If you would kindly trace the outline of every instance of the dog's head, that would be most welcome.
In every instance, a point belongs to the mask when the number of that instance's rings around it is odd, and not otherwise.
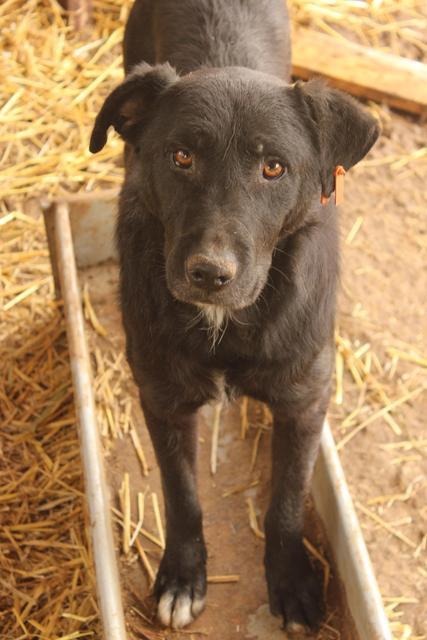
[[[274,250],[283,237],[322,214],[319,203],[321,194],[330,196],[334,188],[334,168],[340,164],[347,170],[363,158],[378,137],[378,123],[349,97],[316,81],[289,86],[277,78],[244,68],[202,69],[180,78],[168,64],[153,67],[141,63],[131,75],[108,96],[96,120],[90,144],[91,152],[97,152],[106,144],[108,126],[113,126],[132,148],[126,177],[140,192],[150,211],[160,219],[164,229],[164,251],[168,288],[177,299],[199,305],[219,305],[231,311],[252,304],[265,286]]]

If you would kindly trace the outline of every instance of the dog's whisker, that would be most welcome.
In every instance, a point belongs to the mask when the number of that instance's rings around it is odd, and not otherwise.
[[[200,322],[203,316],[203,311],[200,311],[186,324],[185,329],[186,332],[190,331],[193,328]]]
[[[225,334],[228,324],[229,321],[227,316],[224,322],[224,325],[221,331],[221,328],[217,329],[219,330],[214,330],[211,339],[212,340],[211,345],[210,352],[214,353],[216,348],[221,342]]]
[[[286,256],[291,257],[293,255],[283,249],[277,246],[276,246],[273,251],[273,257],[275,253],[280,253]]]
[[[259,310],[259,303],[264,303],[267,308],[268,313],[270,313],[270,306],[267,298],[264,291],[262,291],[257,301],[257,306]],[[269,286],[278,293],[279,293],[271,284],[267,282],[267,286]]]
[[[291,277],[283,272],[282,270],[277,267],[273,265],[271,265],[270,269],[275,271],[281,275],[285,280],[287,282],[291,282]]]
[[[238,318],[237,317],[231,310],[229,313],[229,317],[231,321],[232,322],[241,326],[250,326],[250,324],[249,322],[245,322]]]
[[[272,289],[276,294],[280,295],[280,291],[276,288],[268,278],[265,284],[265,287],[268,287]]]

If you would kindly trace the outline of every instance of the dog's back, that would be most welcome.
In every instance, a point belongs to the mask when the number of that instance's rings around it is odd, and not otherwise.
[[[287,81],[290,75],[290,42],[289,25],[286,4],[283,0],[136,0],[127,23],[124,44],[124,57],[126,74],[142,60],[151,64],[168,61],[179,73],[187,73],[201,66],[219,67],[232,66],[246,67],[275,75]]]

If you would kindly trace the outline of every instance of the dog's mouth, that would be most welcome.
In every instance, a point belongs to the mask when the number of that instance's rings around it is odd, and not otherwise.
[[[265,279],[257,278],[252,286],[243,288],[236,283],[222,291],[211,291],[199,289],[190,286],[185,282],[180,282],[168,283],[168,287],[172,295],[178,300],[194,306],[200,309],[212,308],[216,308],[220,307],[227,314],[246,308],[254,304],[261,293],[265,283]]]
[[[233,296],[210,292],[199,291],[195,292],[187,289],[187,287],[178,285],[170,288],[171,294],[178,300],[197,307],[219,306],[230,311],[236,310],[247,306],[243,300],[239,301]]]
[[[166,259],[165,270],[167,288],[174,298],[180,301],[200,308],[200,306],[221,307],[228,315],[253,305],[261,294],[266,284],[271,264],[271,256],[267,251],[263,255],[236,257],[237,252],[222,250],[221,254],[210,252],[205,249],[204,253],[195,253],[182,257],[182,251],[171,251]]]

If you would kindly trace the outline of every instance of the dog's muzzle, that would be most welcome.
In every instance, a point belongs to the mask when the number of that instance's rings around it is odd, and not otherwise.
[[[237,271],[237,262],[230,256],[213,257],[200,254],[195,254],[186,259],[185,266],[185,274],[187,282],[192,286],[207,293],[213,293],[218,292],[226,288],[235,278]]]

